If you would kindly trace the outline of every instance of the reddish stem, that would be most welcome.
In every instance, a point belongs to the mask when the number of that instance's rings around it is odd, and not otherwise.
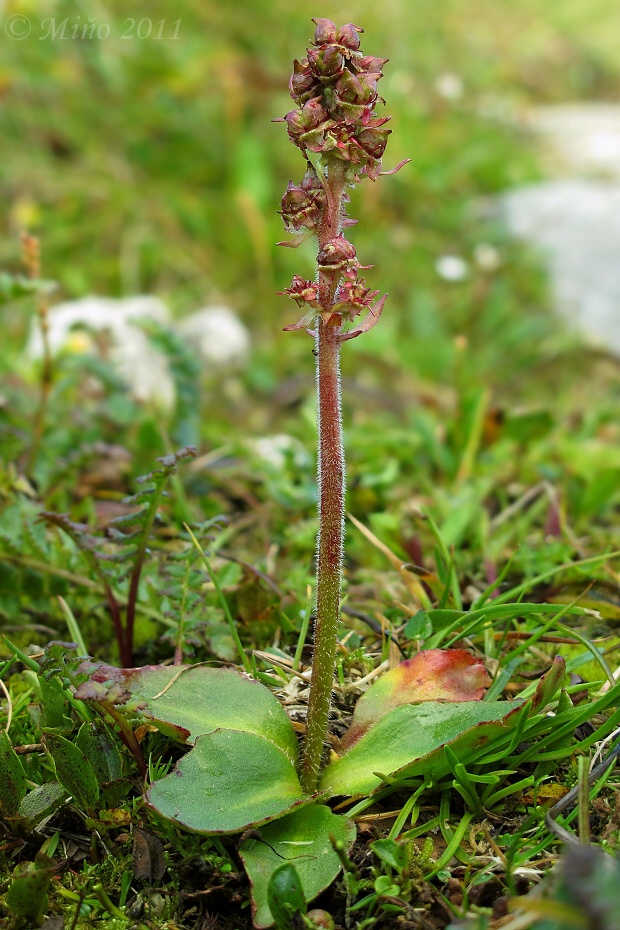
[[[309,700],[304,754],[301,770],[301,782],[306,793],[315,792],[321,763],[331,700],[339,618],[344,535],[345,462],[342,441],[339,356],[341,327],[339,321],[329,314],[340,277],[339,272],[322,271],[320,275],[322,315],[318,317],[316,342],[318,411],[318,444],[319,532],[317,544],[317,592],[313,666]],[[329,191],[320,225],[319,250],[340,232],[344,186],[344,163],[335,160],[329,166],[326,181]]]

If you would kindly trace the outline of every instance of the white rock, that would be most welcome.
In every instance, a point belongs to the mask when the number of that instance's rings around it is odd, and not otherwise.
[[[155,403],[166,409],[171,409],[175,401],[175,387],[166,356],[155,348],[138,324],[140,320],[151,320],[174,328],[210,369],[234,368],[242,365],[249,355],[250,341],[248,330],[232,311],[222,306],[208,307],[193,313],[177,323],[172,320],[168,309],[162,301],[152,296],[141,296],[119,299],[91,296],[75,301],[69,301],[52,307],[49,314],[49,339],[52,353],[57,355],[60,351],[97,352],[97,341],[89,331],[107,332],[110,346],[107,356],[136,399]],[[38,321],[34,319],[27,350],[29,358],[39,358],[44,350]]]
[[[570,326],[583,334],[588,340],[620,355],[620,191],[620,183],[579,179],[567,179],[536,184],[514,189],[500,197],[500,208],[509,230],[515,235],[540,249],[547,262],[555,304]]]
[[[559,168],[574,174],[601,173],[620,178],[620,105],[608,103],[576,102],[536,107],[526,113],[522,120],[526,127],[535,133],[553,156]]]
[[[49,344],[54,355],[63,350],[96,351],[96,342],[87,331],[107,332],[110,340],[109,358],[118,373],[137,400],[154,402],[169,410],[175,402],[175,387],[165,356],[155,349],[143,331],[131,321],[143,319],[169,324],[170,314],[165,304],[153,296],[140,296],[118,299],[90,296],[80,300],[61,303],[51,308],[49,314]],[[30,358],[39,358],[44,350],[38,321],[34,320],[26,352]]]
[[[250,337],[247,329],[234,312],[223,306],[210,306],[197,311],[182,319],[177,325],[178,332],[195,350],[203,361],[214,367],[238,367],[244,364],[248,357],[250,349]]]

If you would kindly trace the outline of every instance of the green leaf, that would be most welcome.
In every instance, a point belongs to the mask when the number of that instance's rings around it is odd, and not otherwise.
[[[52,861],[47,857],[39,855],[36,862],[25,862],[18,865],[14,872],[14,876],[6,896],[6,905],[15,915],[23,921],[28,921],[28,925],[40,926],[48,906],[48,898],[47,891],[52,877],[56,869],[55,865],[50,866],[46,864]]]
[[[122,775],[122,766],[120,754],[116,740],[104,723],[98,719],[92,722],[83,722],[75,740],[75,744],[84,754],[90,762],[100,785],[120,779]]]
[[[555,695],[560,687],[566,674],[566,662],[561,656],[556,655],[553,660],[551,667],[539,680],[533,697],[531,701],[531,712],[535,713],[545,707]]]
[[[418,639],[426,639],[432,634],[433,626],[429,616],[422,608],[416,614],[407,621],[402,635],[405,640]]]
[[[44,749],[53,760],[58,780],[67,791],[71,795],[82,805],[89,814],[93,815],[99,798],[99,785],[94,769],[85,755],[78,747],[63,737],[53,732],[45,732],[42,738]]]
[[[277,926],[281,930],[295,930],[296,923],[295,919],[296,915],[305,914],[306,904],[300,879],[295,866],[291,863],[284,863],[273,872],[269,881],[267,889],[267,899],[269,908]]]
[[[75,696],[80,700],[119,704],[124,715],[140,715],[148,719],[164,733],[192,743],[199,737],[222,728],[257,734],[277,745],[294,764],[299,748],[289,718],[277,698],[262,684],[232,669],[219,669],[202,666],[152,666],[141,669],[120,669],[105,665],[86,662],[80,666],[80,672],[89,674],[89,679],[79,686]]]
[[[433,649],[423,651],[397,665],[373,684],[357,703],[350,727],[342,739],[342,747],[346,752],[360,739],[367,730],[396,706],[424,701],[440,701],[459,702],[480,700],[486,687],[490,682],[483,664],[463,649]]]
[[[311,901],[334,881],[341,868],[341,863],[330,842],[330,835],[347,850],[353,845],[356,833],[355,824],[347,817],[334,814],[327,806],[314,804],[296,811],[261,828],[259,832],[261,839],[248,839],[240,847],[239,852],[251,882],[253,920],[256,928],[272,927],[274,919],[267,897],[270,880],[275,871],[287,861],[294,865],[300,880],[305,900]]]
[[[68,797],[68,793],[58,781],[52,781],[36,787],[25,796],[19,808],[19,816],[24,820],[26,828],[31,829],[35,827],[44,819],[56,811]]]
[[[67,700],[66,695],[59,681],[55,679],[47,680],[43,677],[39,677],[38,681],[41,692],[41,704],[43,715],[43,726],[51,728],[66,729],[71,725],[70,721],[65,715]]]
[[[396,776],[427,774],[436,779],[450,772],[442,747],[449,743],[457,756],[463,760],[516,723],[519,715],[512,713],[523,706],[523,701],[516,700],[496,703],[478,701],[455,703],[426,702],[416,705],[402,705],[395,708],[382,718],[345,754],[327,767],[320,781],[320,790],[329,790],[332,795],[365,795],[382,785],[382,780],[377,773]]]
[[[26,793],[26,777],[20,759],[14,751],[9,737],[6,731],[0,731],[0,812],[8,818],[17,815],[20,804]]]
[[[285,814],[298,805],[308,803],[311,799],[304,796],[293,765],[284,752],[268,739],[253,733],[229,729],[219,729],[197,739],[195,747],[180,760],[171,774],[153,784],[147,793],[148,803],[163,816],[195,832],[207,834],[239,832]]]
[[[384,838],[376,841],[370,844],[372,851],[384,862],[400,874],[405,869],[408,864],[408,852],[406,847],[389,838]]]

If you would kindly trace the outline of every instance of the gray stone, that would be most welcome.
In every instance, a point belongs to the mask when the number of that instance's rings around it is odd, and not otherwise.
[[[612,177],[620,178],[620,105],[607,103],[587,102],[577,102],[534,107],[526,113],[522,120],[523,124],[538,136],[540,142],[550,157],[554,173],[578,175],[589,174],[602,174]]]
[[[153,296],[138,296],[122,299],[89,296],[79,300],[65,302],[52,307],[49,312],[49,341],[52,354],[57,354],[61,351],[97,351],[96,341],[90,332],[106,332],[109,340],[109,360],[137,400],[154,402],[168,410],[172,407],[175,397],[175,388],[166,357],[155,349],[144,332],[134,321],[153,320],[163,324],[170,324],[170,314],[165,304]],[[42,336],[38,322],[35,318],[26,352],[32,358],[41,357],[43,350]]]
[[[99,347],[93,333],[105,333],[108,341],[106,356],[136,399],[153,403],[169,411],[175,403],[175,386],[166,356],[157,350],[140,326],[140,320],[152,320],[175,329],[208,366],[209,370],[239,369],[247,360],[250,348],[249,332],[233,311],[221,306],[204,308],[177,322],[172,320],[168,309],[162,301],[152,296],[137,296],[119,299],[90,296],[76,301],[68,301],[52,307],[49,312],[49,343],[54,356],[62,351],[97,352]],[[39,323],[34,319],[26,354],[31,358],[40,358],[44,349]]]
[[[516,236],[539,248],[547,263],[552,291],[557,309],[571,327],[582,333],[590,342],[620,354],[620,183],[581,179],[566,179],[531,185],[508,192],[500,198],[500,208],[509,230]]]
[[[233,311],[224,306],[210,306],[197,311],[179,321],[176,327],[181,335],[210,367],[220,368],[238,368],[246,362],[250,352],[250,338],[248,330]]]

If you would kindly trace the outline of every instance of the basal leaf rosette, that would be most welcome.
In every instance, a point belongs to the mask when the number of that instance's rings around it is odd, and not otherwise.
[[[81,667],[80,672],[89,676],[77,689],[76,696],[139,721],[147,721],[169,736],[195,746],[178,763],[171,774],[153,783],[147,792],[147,802],[161,815],[188,829],[204,834],[233,833],[268,821],[312,801],[313,797],[304,795],[295,770],[298,747],[292,726],[281,703],[264,685],[233,669],[202,666],[151,666],[140,669],[120,669],[87,661]]]
[[[494,701],[480,700],[489,681],[481,662],[463,650],[428,650],[402,663],[373,685],[358,703],[350,728],[341,741],[342,755],[325,768],[318,786],[333,795],[368,795],[386,784],[419,775],[436,780],[451,772],[444,749],[447,745],[461,761],[479,759],[490,744],[510,735],[524,713],[528,716],[536,713],[552,699],[560,686],[565,673],[565,661],[557,656],[530,700]]]

